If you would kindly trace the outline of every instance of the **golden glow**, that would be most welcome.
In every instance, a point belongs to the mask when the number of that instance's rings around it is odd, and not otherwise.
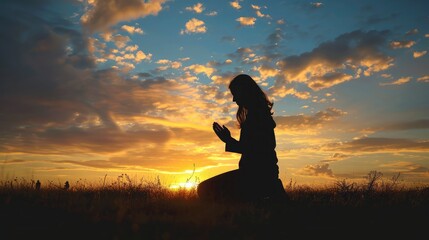
[[[196,189],[198,185],[197,183],[193,182],[185,182],[183,183],[173,184],[168,187],[172,190],[189,190]]]

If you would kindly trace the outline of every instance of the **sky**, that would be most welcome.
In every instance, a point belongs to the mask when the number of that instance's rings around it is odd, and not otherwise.
[[[363,181],[370,171],[379,171],[387,179],[399,175],[402,183],[429,184],[429,3],[423,0],[306,1],[290,0],[266,1],[250,0],[220,1],[156,0],[76,0],[50,1],[3,0],[0,4],[0,180],[23,179],[47,182],[96,185],[107,180],[112,183],[129,180],[135,183],[159,180],[166,186],[181,186],[185,183],[197,183],[215,175],[237,168],[240,155],[223,151],[225,147],[212,131],[213,121],[228,126],[234,138],[240,138],[235,115],[237,108],[228,89],[228,83],[237,74],[244,73],[253,77],[273,102],[279,171],[284,184],[316,185],[331,184],[337,181]]]

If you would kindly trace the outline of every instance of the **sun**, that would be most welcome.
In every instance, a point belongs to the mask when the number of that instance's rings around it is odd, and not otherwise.
[[[198,184],[194,182],[186,182],[182,183],[174,184],[170,185],[170,189],[173,190],[184,190],[182,189],[189,190],[196,189],[198,185]]]

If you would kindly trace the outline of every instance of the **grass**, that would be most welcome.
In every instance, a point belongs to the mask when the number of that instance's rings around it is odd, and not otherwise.
[[[342,180],[330,186],[315,188],[304,186],[291,182],[285,186],[292,201],[283,203],[274,203],[267,201],[248,203],[238,203],[204,202],[199,200],[195,190],[180,189],[173,191],[162,186],[158,181],[146,183],[133,183],[126,175],[122,175],[122,181],[96,186],[74,183],[67,190],[62,186],[51,182],[37,191],[34,181],[28,181],[24,179],[0,182],[0,226],[1,236],[8,236],[3,239],[190,239],[303,239],[328,237],[342,239],[359,237],[373,239],[377,238],[384,239],[419,239],[420,234],[425,234],[429,225],[429,187],[405,187],[393,179],[385,181],[378,172],[371,172],[368,176],[367,182],[358,184]]]

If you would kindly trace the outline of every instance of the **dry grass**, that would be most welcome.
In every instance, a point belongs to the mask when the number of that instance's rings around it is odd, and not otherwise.
[[[314,237],[346,238],[366,235],[395,238],[403,235],[407,239],[412,239],[425,231],[428,225],[429,209],[429,187],[404,187],[394,179],[384,180],[378,172],[370,172],[366,183],[356,184],[345,180],[337,181],[334,185],[321,188],[313,188],[290,183],[286,187],[292,202],[274,203],[266,201],[250,203],[223,203],[203,202],[199,200],[195,190],[184,190],[172,191],[162,186],[159,181],[134,183],[126,174],[120,176],[116,182],[94,186],[78,182],[70,184],[70,188],[66,190],[63,185],[51,183],[44,184],[38,191],[35,186],[35,181],[22,179],[0,182],[0,231],[10,239],[42,238],[47,239],[238,239],[284,239],[299,235],[303,239]]]

